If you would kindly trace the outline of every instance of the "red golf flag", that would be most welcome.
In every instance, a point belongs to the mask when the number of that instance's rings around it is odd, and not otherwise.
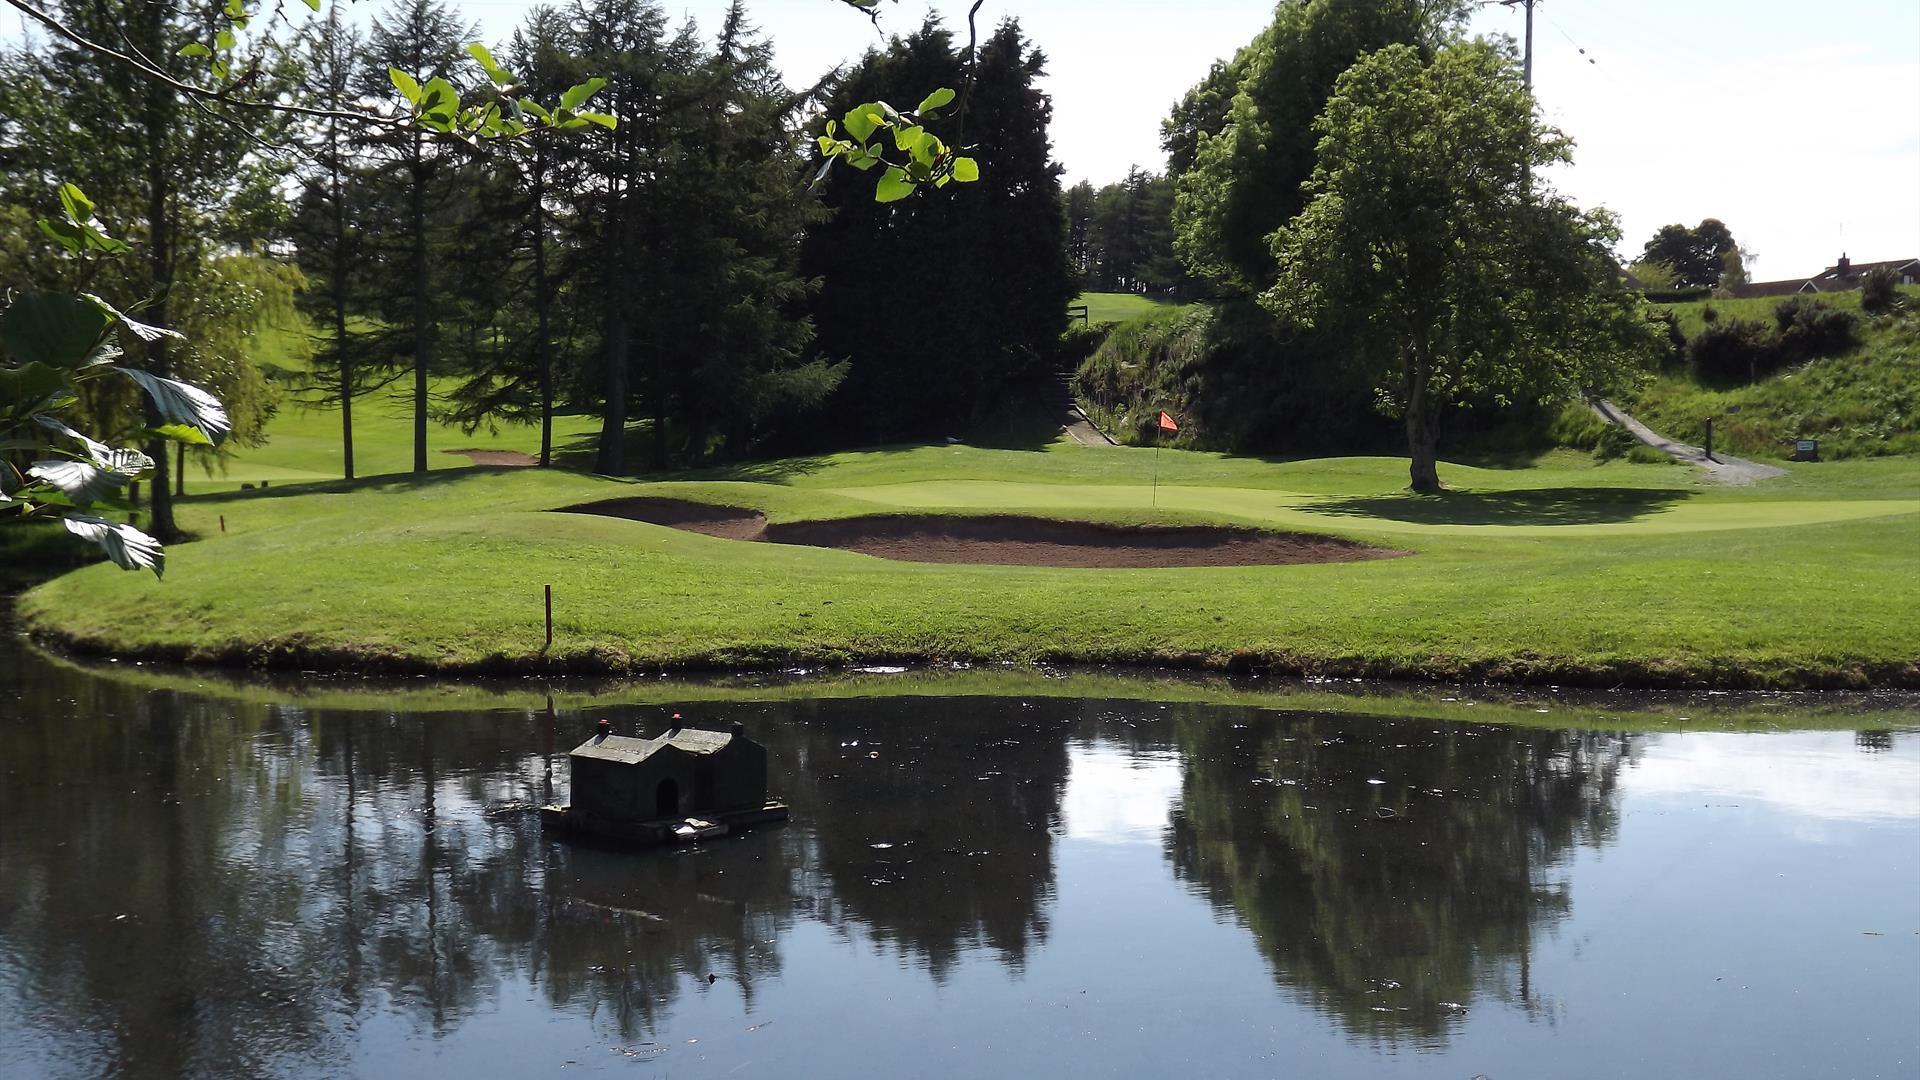
[[[1179,432],[1178,426],[1170,415],[1164,411],[1160,411],[1158,421],[1158,426],[1161,431],[1170,434]]]

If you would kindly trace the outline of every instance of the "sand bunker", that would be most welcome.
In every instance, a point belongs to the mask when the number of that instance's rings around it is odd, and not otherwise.
[[[629,498],[567,507],[560,511],[625,518],[726,539],[842,549],[897,561],[1090,568],[1146,568],[1275,565],[1356,561],[1396,557],[1406,553],[1329,537],[1221,527],[1120,526],[1013,516],[894,515],[769,525],[761,514],[748,510],[660,498]]]

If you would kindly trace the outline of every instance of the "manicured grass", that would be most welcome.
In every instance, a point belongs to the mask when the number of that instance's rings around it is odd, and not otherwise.
[[[308,407],[290,394],[267,426],[268,440],[264,446],[238,449],[230,460],[209,470],[189,460],[186,476],[189,494],[237,489],[241,483],[300,483],[340,479],[344,472],[340,412],[334,407]],[[410,379],[354,399],[355,471],[360,477],[405,472],[412,469],[412,398]],[[538,455],[540,432],[534,425],[502,425],[493,431],[483,428],[466,435],[455,425],[430,421],[428,436],[430,469],[461,468],[473,464],[468,458],[447,451],[468,449],[509,450]],[[557,450],[591,438],[599,429],[598,417],[563,414],[555,417],[554,443]],[[435,379],[429,388],[433,395],[443,395],[452,387],[447,380]]]
[[[1087,306],[1089,325],[1124,322],[1143,315],[1161,311],[1178,310],[1190,306],[1128,293],[1085,293],[1076,298],[1074,304]]]
[[[89,648],[189,659],[475,671],[605,670],[884,659],[1146,662],[1319,674],[1731,686],[1920,684],[1920,459],[1833,464],[1744,490],[1708,490],[1687,470],[1551,454],[1527,469],[1442,468],[1449,495],[1406,495],[1404,461],[1384,457],[1278,463],[1170,450],[1162,455],[1157,497],[1149,481],[1153,451],[1055,445],[1041,452],[941,446],[849,453],[655,481],[620,481],[560,472],[478,470],[190,500],[183,521],[206,535],[222,513],[230,532],[172,549],[166,582],[95,566],[34,589],[19,606],[33,628]],[[1348,564],[1160,570],[1080,570],[887,562],[852,553],[721,540],[625,520],[544,511],[589,500],[644,494],[759,507],[777,521],[928,509],[1148,522],[1228,522],[1332,533],[1414,552],[1410,558]],[[540,587],[554,585],[557,641],[542,653]]]

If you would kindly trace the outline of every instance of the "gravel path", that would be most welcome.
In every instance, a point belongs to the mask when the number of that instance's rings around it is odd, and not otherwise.
[[[1594,412],[1609,422],[1621,425],[1643,443],[1667,454],[1678,460],[1701,468],[1713,479],[1728,485],[1746,485],[1761,480],[1788,475],[1788,470],[1723,454],[1708,458],[1703,448],[1677,442],[1657,433],[1610,402],[1596,397],[1588,402]]]

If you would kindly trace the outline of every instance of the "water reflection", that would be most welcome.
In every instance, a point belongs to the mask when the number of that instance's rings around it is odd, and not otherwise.
[[[1058,937],[1067,894],[1098,895],[1123,926],[1126,908],[1212,910],[1211,930],[1143,920],[1128,933],[1192,937],[1194,948],[1256,950],[1270,1000],[1226,971],[1154,971],[1138,985],[1097,986],[1116,1030],[1055,1060],[1007,1062],[1051,1071],[1104,1060],[1127,1072],[1126,1031],[1215,978],[1226,984],[1197,1032],[1219,1074],[1272,1072],[1235,1058],[1258,1016],[1291,1001],[1352,1048],[1443,1050],[1469,1026],[1502,1018],[1527,1030],[1573,987],[1536,970],[1543,940],[1575,912],[1575,863],[1618,842],[1625,798],[1723,784],[1800,803],[1839,798],[1909,822],[1920,809],[1900,787],[1919,765],[1887,739],[1822,736],[1801,796],[1766,777],[1766,748],[1751,737],[1687,737],[1666,754],[1648,753],[1668,738],[1277,714],[1250,708],[982,698],[685,706],[688,722],[742,719],[767,747],[776,788],[793,806],[793,823],[679,853],[638,854],[544,838],[528,809],[565,784],[564,752],[603,714],[625,730],[663,726],[667,709],[630,707],[409,715],[244,704],[87,678],[22,659],[0,659],[0,1057],[25,1075],[332,1075],[342,1062],[427,1041],[449,1052],[523,1042],[554,1068],[589,1043],[635,1058],[676,1052],[687,1071],[721,1073],[734,1063],[690,1058],[680,1018],[734,1008],[756,1027],[770,998],[787,1017],[836,1006],[915,1020],[890,1002],[966,983],[918,1021],[989,1041],[993,1024],[1044,1026],[1092,956]],[[860,1059],[883,1071],[977,1072],[989,1060],[976,1051],[931,1066],[909,1036],[873,1036]],[[828,1071],[842,1033],[793,1023],[767,1044]]]
[[[1533,1006],[1529,961],[1535,931],[1566,914],[1570,889],[1563,867],[1572,847],[1608,843],[1617,823],[1617,776],[1636,749],[1631,738],[1603,734],[1395,726],[1385,740],[1377,723],[1315,718],[1227,725],[1182,717],[1177,732],[1188,766],[1166,848],[1177,874],[1254,931],[1279,983],[1356,1034],[1388,1042],[1412,1035],[1431,1044],[1484,998]]]

